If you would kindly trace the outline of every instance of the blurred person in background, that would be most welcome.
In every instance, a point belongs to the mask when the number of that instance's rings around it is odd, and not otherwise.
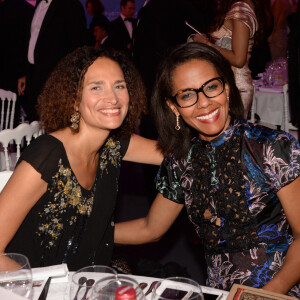
[[[100,0],[87,0],[86,3],[86,9],[88,13],[92,18],[92,20],[89,26],[88,33],[88,42],[87,40],[88,45],[95,45],[97,41],[95,36],[94,33],[94,29],[96,24],[106,24],[102,26],[108,27],[109,21],[107,17],[103,14],[105,10],[105,8],[103,4]]]
[[[133,37],[136,25],[136,20],[133,16],[135,11],[135,0],[121,0],[120,5],[121,12],[119,17],[114,20],[110,22],[109,31],[109,35],[106,41],[106,45],[109,47],[125,51],[128,55],[132,56],[132,51]]]
[[[287,57],[288,37],[289,30],[287,21],[287,17],[292,13],[295,12],[296,6],[296,1],[292,0],[271,0],[271,10],[274,17],[274,25],[272,33],[268,39],[272,58],[272,61],[282,57],[285,58]]]
[[[298,7],[296,12],[292,14],[288,17],[288,22],[290,30],[288,46],[288,76],[289,94],[291,118],[292,118],[291,122],[299,128],[300,124],[300,62],[300,6],[298,1]],[[300,132],[298,129],[298,140],[300,140]]]
[[[18,82],[18,94],[26,96],[26,103],[25,110],[29,121],[39,120],[36,108],[38,96],[42,91],[44,85],[47,79],[59,61],[67,54],[71,52],[78,47],[86,44],[86,19],[84,9],[79,0],[38,0],[36,4],[35,11],[31,24],[28,30],[26,45],[27,51],[26,60],[21,64],[26,66],[21,70]]]
[[[253,88],[251,72],[248,66],[251,51],[255,41],[260,42],[266,29],[266,23],[265,12],[260,0],[245,0],[241,1],[233,0],[222,0],[220,3],[220,8],[215,20],[212,25],[209,31],[208,38],[204,35],[197,34],[193,37],[193,41],[205,43],[216,48],[230,63],[234,72],[236,83],[241,95],[244,107],[244,117],[246,120],[251,107],[253,96]]]

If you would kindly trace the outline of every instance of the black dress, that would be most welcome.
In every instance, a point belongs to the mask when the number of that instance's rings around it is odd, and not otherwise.
[[[114,212],[121,161],[127,150],[130,138],[118,141],[110,137],[100,150],[99,161],[95,183],[90,190],[85,190],[78,182],[70,166],[63,144],[57,139],[50,135],[44,135],[39,137],[26,148],[19,161],[25,160],[37,170],[48,184],[46,193],[40,198],[27,215],[14,237],[6,249],[6,252],[14,252],[21,253],[27,256],[32,267],[39,267],[63,263],[67,263],[69,270],[76,270],[82,267],[94,264],[110,265],[113,246],[114,222]]]

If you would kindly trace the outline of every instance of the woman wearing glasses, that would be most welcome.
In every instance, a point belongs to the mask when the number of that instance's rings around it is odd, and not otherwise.
[[[235,282],[284,294],[287,293],[299,297],[300,263],[299,257],[300,245],[299,237],[300,233],[300,182],[298,178],[300,170],[300,150],[297,141],[287,133],[247,123],[243,118],[243,107],[240,94],[235,84],[234,75],[228,61],[215,48],[199,43],[188,43],[175,48],[163,62],[159,71],[152,101],[159,135],[159,144],[165,156],[156,180],[158,194],[146,217],[131,221],[117,224],[115,234],[115,243],[138,244],[158,240],[169,228],[184,206],[204,245],[208,271],[207,285],[228,291]]]

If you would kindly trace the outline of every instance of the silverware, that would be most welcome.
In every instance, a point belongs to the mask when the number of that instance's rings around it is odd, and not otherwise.
[[[80,290],[83,286],[83,285],[87,280],[87,278],[85,277],[80,277],[78,280],[78,284],[79,286],[77,290],[73,300],[77,300],[77,297]]]
[[[159,281],[153,281],[150,286],[146,293],[145,292],[145,296],[146,296],[151,293],[156,284],[157,284],[158,287],[160,285]]]
[[[142,290],[146,288],[148,284],[144,282],[140,282],[142,283],[139,283],[139,286],[141,289]]]
[[[84,296],[80,299],[83,300],[88,300],[87,296],[88,292],[92,287],[94,285],[95,281],[94,279],[88,279],[86,282],[86,290]]]
[[[48,292],[51,280],[51,277],[49,277],[45,284],[45,286],[44,286],[42,291],[38,299],[39,300],[46,300],[46,299]]]

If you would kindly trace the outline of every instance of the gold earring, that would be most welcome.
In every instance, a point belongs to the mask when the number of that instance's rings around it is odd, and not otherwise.
[[[76,111],[71,115],[70,122],[73,123],[69,126],[74,130],[77,130],[79,126],[78,123],[79,125],[80,113],[77,111]]]
[[[179,124],[179,115],[176,115],[176,123],[175,130],[179,131],[181,128]]]

